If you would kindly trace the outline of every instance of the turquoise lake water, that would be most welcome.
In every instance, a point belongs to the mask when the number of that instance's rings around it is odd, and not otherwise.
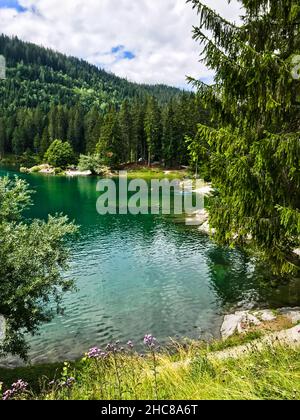
[[[33,363],[77,358],[94,345],[102,346],[113,340],[141,342],[145,333],[153,333],[163,344],[170,337],[180,340],[184,337],[205,339],[218,336],[223,315],[228,311],[254,303],[258,306],[268,306],[275,307],[300,304],[300,285],[296,281],[279,289],[264,286],[264,276],[243,253],[218,247],[207,237],[199,233],[195,227],[189,227],[170,216],[99,216],[96,211],[96,202],[98,195],[96,191],[97,178],[69,178],[37,175],[18,175],[27,180],[35,191],[34,200],[35,205],[30,212],[29,217],[46,218],[49,213],[64,212],[80,226],[80,235],[70,242],[72,261],[70,273],[76,281],[77,291],[67,294],[64,299],[65,315],[56,317],[51,323],[42,327],[39,336],[29,339],[31,346],[30,356]],[[7,174],[6,170],[0,170],[0,176]]]

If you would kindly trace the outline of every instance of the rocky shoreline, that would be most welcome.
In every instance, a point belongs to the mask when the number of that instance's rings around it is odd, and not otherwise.
[[[256,310],[240,311],[225,316],[221,329],[221,335],[223,340],[226,340],[236,334],[244,334],[254,330],[258,330],[266,328],[268,329],[277,328],[281,326],[296,326],[300,321],[300,307],[295,308],[283,308],[276,310]]]
[[[209,212],[205,209],[196,212],[192,215],[187,217],[185,222],[189,225],[191,225],[198,226],[198,230],[202,233],[208,235],[212,235],[212,237],[215,233],[215,229],[211,228],[209,222]],[[300,257],[300,248],[298,248],[293,251],[296,256]],[[250,234],[248,240],[251,241],[251,237]]]
[[[27,168],[21,167],[20,170],[21,173],[30,173],[28,174],[38,173],[48,175],[62,175],[70,177],[80,176],[84,176],[87,177],[92,175],[92,171],[81,171],[73,169],[68,169],[63,171],[53,167],[47,164],[43,164],[41,165],[35,166],[31,168]]]

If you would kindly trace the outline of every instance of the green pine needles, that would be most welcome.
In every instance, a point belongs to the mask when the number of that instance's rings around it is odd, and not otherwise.
[[[199,125],[197,136],[190,146],[192,157],[199,152],[199,160],[203,155],[203,147],[208,157],[212,180],[217,192],[211,203],[210,212],[211,227],[216,229],[216,239],[223,244],[249,247],[249,243],[272,268],[274,274],[283,275],[299,272],[300,260],[294,252],[300,243],[300,164],[300,82],[293,71],[294,56],[300,55],[300,6],[297,0],[238,0],[241,4],[242,24],[237,26],[229,22],[198,0],[190,0],[200,17],[200,26],[194,28],[194,38],[204,46],[202,57],[204,63],[215,72],[215,85],[209,86],[194,80],[212,118],[210,126]]]

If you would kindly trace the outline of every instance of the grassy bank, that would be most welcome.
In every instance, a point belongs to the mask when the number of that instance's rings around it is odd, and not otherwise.
[[[254,399],[273,400],[300,400],[300,362],[299,351],[284,347],[266,348],[259,352],[254,348],[250,354],[239,359],[219,360],[214,359],[212,350],[248,341],[258,336],[251,336],[233,339],[228,343],[209,346],[197,343],[184,346],[175,345],[169,350],[160,351],[155,342],[150,341],[146,346],[145,354],[141,355],[133,350],[130,343],[124,349],[117,343],[102,351],[96,348],[80,361],[73,364],[69,363],[18,369],[10,371],[0,369],[0,380],[13,382],[21,378],[31,385],[31,389],[14,396],[19,399],[66,400],[119,400],[145,399],[174,400],[181,399],[194,400],[250,400]]]
[[[172,179],[176,179],[183,180],[186,176],[190,175],[187,170],[166,170],[165,168],[159,167],[152,168],[146,167],[137,167],[133,168],[127,167],[121,170],[127,171],[128,177],[130,179],[139,178],[148,180],[155,179],[165,179],[163,178]]]
[[[177,179],[182,180],[187,177],[192,178],[193,174],[184,169],[167,169],[159,166],[151,167],[134,164],[129,164],[114,170],[109,169],[108,176],[118,176],[120,171],[126,171],[129,179],[137,179],[139,178],[147,180],[156,179]],[[17,169],[21,168],[21,172],[28,173],[39,173],[39,172],[50,175],[66,175],[65,171],[60,168],[49,167],[49,172],[44,171],[46,164],[41,164],[37,157],[33,156],[26,156],[18,157],[11,155],[0,160],[0,166],[12,167]]]

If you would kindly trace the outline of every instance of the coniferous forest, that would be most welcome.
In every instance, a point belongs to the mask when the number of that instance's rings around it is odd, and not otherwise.
[[[136,162],[140,159],[162,162],[168,167],[177,167],[189,163],[185,136],[193,137],[196,133],[199,121],[205,122],[208,114],[203,110],[198,96],[178,89],[162,85],[151,86],[134,84],[99,69],[81,60],[63,55],[1,34],[0,39],[0,53],[7,58],[7,79],[0,81],[0,157],[9,154],[18,156],[34,154],[42,158],[50,145],[56,139],[68,141],[76,154],[90,154],[99,151],[102,156],[113,156],[105,162],[110,165],[117,165],[121,163]]]

